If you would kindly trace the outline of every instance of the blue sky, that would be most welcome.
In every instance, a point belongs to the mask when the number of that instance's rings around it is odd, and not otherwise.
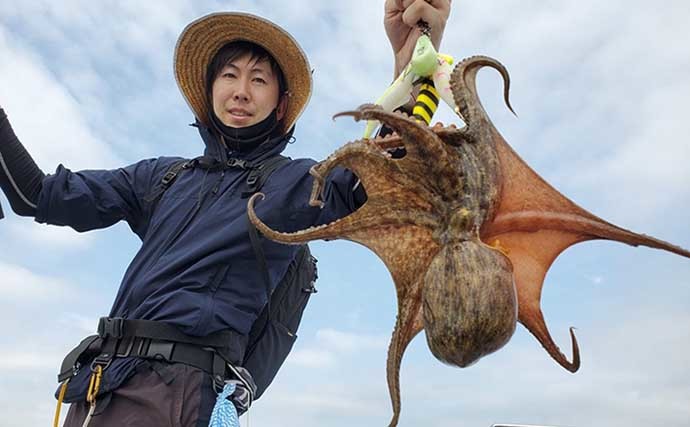
[[[581,206],[618,225],[690,247],[687,213],[690,208],[690,151],[688,121],[690,114],[690,29],[690,2],[674,0],[659,5],[636,0],[555,2],[505,0],[477,2],[455,1],[441,50],[458,58],[478,54],[493,56],[507,66],[512,78],[511,100],[520,118],[513,117],[501,103],[501,80],[490,70],[479,76],[480,95],[494,123],[519,154],[548,181]],[[359,136],[364,127],[344,119],[333,122],[329,116],[377,98],[392,78],[392,58],[382,26],[383,7],[366,0],[327,2],[314,0],[117,2],[60,1],[18,1],[0,9],[0,99],[18,135],[45,171],[54,171],[59,162],[72,169],[111,168],[162,155],[197,156],[203,145],[189,123],[193,118],[176,87],[172,73],[172,51],[178,34],[189,21],[211,11],[236,10],[260,14],[281,24],[302,43],[314,68],[315,90],[309,107],[297,125],[297,142],[288,148],[289,156],[322,159],[339,146]],[[520,325],[510,343],[466,370],[445,366],[431,355],[421,334],[413,342],[402,363],[402,426],[488,426],[495,422],[582,426],[681,426],[690,419],[690,260],[667,253],[610,242],[586,242],[560,255],[546,278],[541,305],[555,341],[569,353],[568,326],[575,326],[582,349],[582,368],[572,375],[555,364],[532,336]],[[0,412],[5,426],[45,425],[52,421],[54,378],[63,355],[84,336],[93,331],[98,317],[108,312],[122,275],[140,243],[124,224],[85,234],[38,224],[10,213],[5,198],[0,198],[9,217],[0,223],[0,320],[5,325],[0,340]],[[368,250],[349,242],[316,242],[312,248],[320,260],[319,290],[307,310],[295,349],[267,395],[249,413],[249,426],[289,425],[310,426],[387,425],[391,413],[385,381],[385,354],[395,318],[395,287],[381,262]],[[443,106],[436,117],[446,123],[458,120]]]

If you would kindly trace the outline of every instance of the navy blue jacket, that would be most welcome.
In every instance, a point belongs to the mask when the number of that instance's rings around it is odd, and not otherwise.
[[[214,171],[197,168],[182,171],[154,208],[143,199],[151,194],[171,165],[182,159],[177,157],[162,157],[142,161],[120,169],[73,172],[60,165],[55,173],[44,178],[36,215],[37,222],[69,226],[79,231],[104,228],[124,219],[143,242],[125,274],[110,313],[111,317],[163,321],[177,326],[187,334],[201,336],[229,328],[246,335],[268,299],[248,235],[246,213],[247,199],[241,197],[242,188],[249,172],[238,168]],[[308,171],[316,162],[310,159],[296,159],[278,168],[262,188],[267,197],[255,205],[258,216],[269,226],[279,231],[294,231],[333,221],[355,210],[365,196],[352,191],[357,177],[345,169],[337,169],[330,177],[324,208],[310,207],[308,202],[313,180]],[[298,246],[280,244],[263,239],[272,284],[278,284],[297,252]],[[232,153],[232,157],[256,161],[277,155],[287,146],[288,137],[268,141],[248,154]],[[104,379],[103,390],[115,388],[134,370],[134,360],[122,359],[113,362]],[[229,156],[222,144],[204,128],[199,129],[206,146],[205,154],[224,162]],[[84,372],[72,382],[70,396],[80,395],[88,373]]]

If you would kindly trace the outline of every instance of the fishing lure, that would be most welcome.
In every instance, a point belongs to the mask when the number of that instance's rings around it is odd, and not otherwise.
[[[413,113],[417,119],[429,124],[439,102],[439,97],[455,112],[460,115],[460,112],[455,102],[450,85],[450,77],[453,70],[454,57],[438,53],[434,47],[429,34],[429,27],[421,21],[419,25],[422,32],[416,43],[411,60],[395,81],[388,87],[375,103],[381,107],[384,111],[391,112],[403,105],[407,102],[414,86],[421,83],[420,93],[416,100],[415,107]],[[376,120],[368,120],[364,134],[364,138],[370,138],[374,130],[380,123]]]

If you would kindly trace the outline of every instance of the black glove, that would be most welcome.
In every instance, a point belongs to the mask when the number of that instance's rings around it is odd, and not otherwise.
[[[249,371],[242,367],[229,365],[228,367],[235,377],[234,379],[226,380],[226,383],[234,383],[236,386],[235,390],[232,395],[227,398],[232,401],[238,412],[238,415],[242,415],[249,409],[253,402],[257,387]]]

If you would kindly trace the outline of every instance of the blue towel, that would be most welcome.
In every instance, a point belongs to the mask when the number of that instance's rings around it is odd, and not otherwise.
[[[209,421],[209,427],[240,427],[239,418],[237,411],[233,403],[227,398],[235,392],[236,384],[232,383],[226,383],[222,391],[218,396]]]

